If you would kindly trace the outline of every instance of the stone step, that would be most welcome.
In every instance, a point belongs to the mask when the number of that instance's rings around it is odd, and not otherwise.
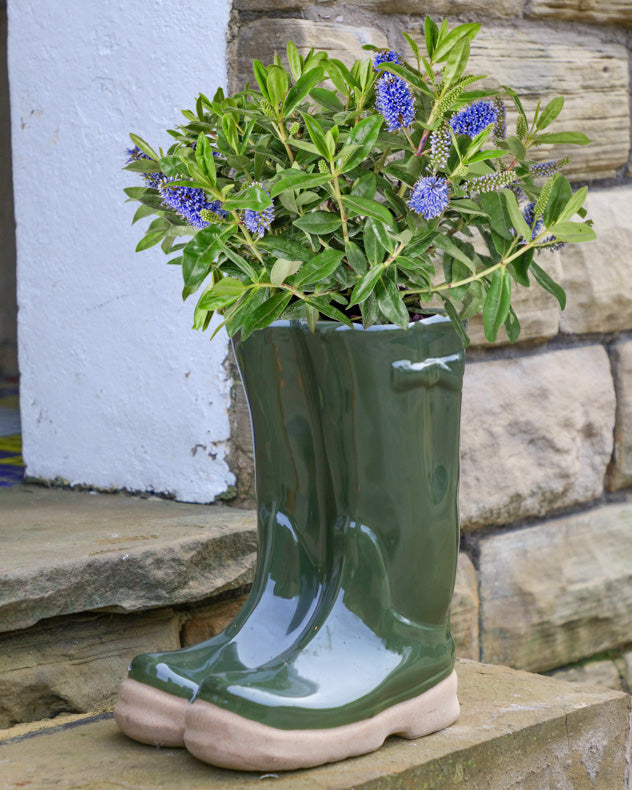
[[[143,652],[178,649],[203,640],[221,631],[239,611],[256,562],[256,513],[220,506],[187,505],[159,499],[24,486],[0,491],[0,533],[2,537],[0,580],[0,728],[63,714],[112,710],[118,686],[132,657]],[[478,659],[478,600],[475,571],[467,555],[461,554],[452,611],[453,628],[459,656]]]
[[[629,786],[625,766],[630,744],[630,696],[602,688],[567,683],[521,671],[460,660],[457,667],[462,712],[458,721],[449,729],[411,742],[392,736],[380,750],[371,754],[311,770],[272,774],[234,772],[212,767],[193,759],[185,750],[158,749],[133,742],[120,733],[109,716],[94,717],[31,733],[9,731],[0,745],[0,785],[7,790],[24,787],[89,788],[96,790],[124,787],[139,790],[228,790],[260,787],[262,778],[279,790],[379,790],[389,788],[423,788],[427,790],[561,790],[621,790]]]

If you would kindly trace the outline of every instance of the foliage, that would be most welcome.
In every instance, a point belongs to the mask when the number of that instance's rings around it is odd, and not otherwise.
[[[569,159],[536,164],[530,150],[539,144],[584,144],[591,142],[581,132],[545,132],[562,110],[563,97],[538,105],[530,122],[518,96],[509,86],[491,91],[474,86],[483,76],[466,74],[470,44],[480,25],[463,24],[450,31],[446,21],[439,27],[428,16],[425,23],[425,52],[405,33],[415,62],[407,62],[396,52],[382,51],[349,67],[319,51],[302,56],[290,41],[287,48],[288,71],[277,54],[269,67],[253,61],[255,84],[229,98],[219,89],[211,100],[201,93],[193,111],[183,111],[186,123],[169,132],[174,144],[159,153],[134,134],[126,168],[140,175],[146,184],[125,190],[129,198],[141,204],[133,220],[155,216],[136,249],[143,250],[157,244],[183,269],[184,299],[200,289],[193,326],[205,330],[214,312],[221,314],[228,333],[246,336],[278,319],[305,319],[312,328],[321,316],[342,322],[391,323],[404,327],[422,314],[443,306],[467,344],[464,321],[482,311],[486,337],[494,341],[502,324],[513,342],[521,330],[511,304],[512,288],[536,282],[564,304],[564,291],[534,259],[534,253],[596,238],[582,206],[587,188],[574,192],[560,172]],[[506,104],[513,108],[515,133],[507,136]]]

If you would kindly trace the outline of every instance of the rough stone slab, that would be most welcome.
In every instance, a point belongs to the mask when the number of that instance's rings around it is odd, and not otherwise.
[[[160,500],[24,486],[0,490],[0,533],[2,537],[2,553],[0,557],[0,632],[25,628],[45,618],[94,610],[129,612],[201,600],[251,581],[256,551],[256,524],[254,513],[217,506],[189,505]]]
[[[468,73],[488,75],[488,79],[476,84],[495,86],[505,84],[515,89],[523,100],[528,116],[532,113],[539,98],[545,101],[564,93],[565,106],[562,114],[548,131],[578,130],[587,134],[594,142],[588,146],[548,146],[539,148],[537,156],[545,160],[567,154],[571,156],[571,165],[565,172],[577,179],[614,177],[616,169],[627,163],[630,139],[628,53],[623,45],[606,41],[598,35],[581,31],[548,29],[540,24],[526,23],[519,27],[490,25],[483,27],[472,43]],[[510,115],[509,129],[513,132],[514,115]],[[418,39],[422,32],[417,28],[414,34]]]
[[[594,223],[597,240],[587,243],[570,245],[561,251],[563,274],[562,283],[567,293],[567,306],[560,319],[560,330],[565,333],[610,332],[632,329],[632,245],[632,186],[623,186],[601,191],[589,192],[585,205]]]
[[[199,643],[219,634],[234,620],[246,601],[248,595],[242,595],[237,598],[212,604],[194,609],[183,626],[181,632],[182,647],[187,647]]]
[[[613,790],[624,787],[625,745],[629,730],[629,697],[619,692],[564,683],[548,678],[472,662],[459,662],[458,669],[462,714],[453,727],[412,742],[394,737],[375,753],[315,769],[269,775],[222,770],[199,762],[183,750],[157,749],[126,739],[109,719],[79,723],[29,737],[0,742],[0,784],[9,790],[24,786],[65,788],[88,787],[97,790],[131,786],[137,790],[215,790],[260,788],[262,779],[280,790],[383,790],[395,788],[424,788],[428,790],[572,790]]]
[[[611,490],[622,488],[632,484],[632,340],[622,339],[610,347],[610,356],[612,364],[617,399],[613,462],[609,469],[607,483]]]
[[[584,663],[551,671],[547,673],[549,676],[562,681],[588,684],[602,686],[616,690],[622,690],[622,679],[616,664],[614,660],[598,660]]]
[[[548,339],[556,336],[559,330],[561,309],[555,298],[539,286],[532,278],[532,285],[528,288],[514,286],[512,296],[512,304],[521,325],[519,342]],[[468,321],[468,333],[473,346],[491,346],[506,345],[510,343],[503,326],[495,343],[490,344],[485,337],[482,318],[478,316]],[[542,252],[536,261],[558,283],[562,277],[562,268],[559,253]]]
[[[96,615],[71,619],[63,618],[16,633],[0,635],[0,729],[19,723],[52,717],[62,713],[94,712],[113,706],[120,681],[126,676],[129,663],[134,656],[142,652],[178,649],[180,645],[179,634],[180,619],[170,610],[140,615]]]
[[[311,48],[326,51],[330,57],[337,58],[350,66],[357,58],[364,59],[368,57],[368,53],[361,48],[363,44],[372,44],[379,47],[387,47],[387,37],[375,28],[350,26],[333,23],[317,23],[302,19],[274,18],[276,19],[260,19],[242,26],[239,32],[237,51],[237,82],[240,89],[248,81],[253,82],[252,61],[255,57],[266,65],[273,62],[274,51],[278,51],[283,58],[288,40],[293,41],[302,55],[306,55]]]
[[[480,545],[480,567],[481,656],[483,660],[536,671],[543,671],[567,665],[607,650],[632,642],[632,501],[602,506],[590,511],[552,520],[544,524],[482,538]]]
[[[604,24],[618,24],[632,27],[632,4],[627,0],[532,0],[528,7],[527,15],[533,17],[558,19],[563,20]]]
[[[466,529],[492,524],[505,524],[520,518],[543,515],[549,511],[591,500],[602,495],[605,471],[611,456],[615,405],[614,392],[607,353],[600,344],[499,360],[475,362],[466,365],[461,435],[462,469],[460,498],[462,523]]]
[[[478,621],[479,605],[476,572],[471,560],[465,553],[461,551],[458,561],[455,587],[450,610],[450,625],[456,648],[456,655],[460,658],[479,660],[479,625]]]

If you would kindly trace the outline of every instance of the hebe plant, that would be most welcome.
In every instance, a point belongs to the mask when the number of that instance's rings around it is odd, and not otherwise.
[[[519,322],[511,306],[512,284],[529,287],[532,278],[565,305],[564,292],[545,270],[545,255],[534,259],[534,253],[596,238],[589,221],[572,221],[576,214],[583,220],[586,187],[574,192],[560,172],[569,158],[538,163],[531,158],[531,149],[542,144],[587,144],[590,140],[579,132],[545,133],[563,108],[562,96],[537,109],[530,122],[517,94],[509,87],[485,91],[474,86],[483,76],[466,74],[471,41],[481,26],[467,23],[450,30],[446,21],[439,27],[428,17],[425,22],[425,56],[411,37],[404,33],[416,62],[406,62],[400,54],[386,49],[347,68],[341,61],[313,51],[303,58],[291,42],[287,47],[288,73],[277,54],[271,66],[253,61],[255,84],[229,98],[219,89],[211,100],[200,94],[194,111],[183,111],[187,123],[169,132],[175,142],[160,154],[134,134],[126,168],[142,174],[146,186],[126,189],[128,197],[142,203],[133,220],[156,214],[137,250],[160,243],[165,253],[178,253],[168,262],[182,265],[185,298],[204,287],[195,309],[194,328],[206,328],[214,312],[220,313],[228,333],[246,336],[278,319],[305,319],[312,328],[320,317],[367,326],[387,323],[407,327],[410,321],[443,306],[467,345],[464,321],[482,311],[486,337],[492,342],[503,324],[512,342],[520,335]],[[514,106],[515,134],[507,134],[506,106]]]

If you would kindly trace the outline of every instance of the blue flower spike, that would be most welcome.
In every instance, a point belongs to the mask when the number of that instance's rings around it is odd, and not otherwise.
[[[495,125],[498,119],[498,110],[490,100],[480,100],[463,108],[452,117],[450,121],[450,125],[455,134],[463,134],[473,138],[489,126]]]
[[[409,86],[405,80],[391,73],[387,73],[378,80],[376,88],[376,100],[375,107],[378,112],[383,115],[391,132],[409,126],[415,118],[415,102]]]
[[[261,211],[257,211],[250,209],[245,209],[243,216],[244,225],[252,233],[258,235],[261,239],[269,229],[274,218],[274,206],[272,205]],[[255,183],[262,188],[269,196],[268,191],[260,182]]]
[[[435,175],[420,178],[414,186],[409,200],[408,205],[412,210],[426,219],[430,219],[440,216],[447,207],[449,202],[448,195],[448,183],[447,179]]]

